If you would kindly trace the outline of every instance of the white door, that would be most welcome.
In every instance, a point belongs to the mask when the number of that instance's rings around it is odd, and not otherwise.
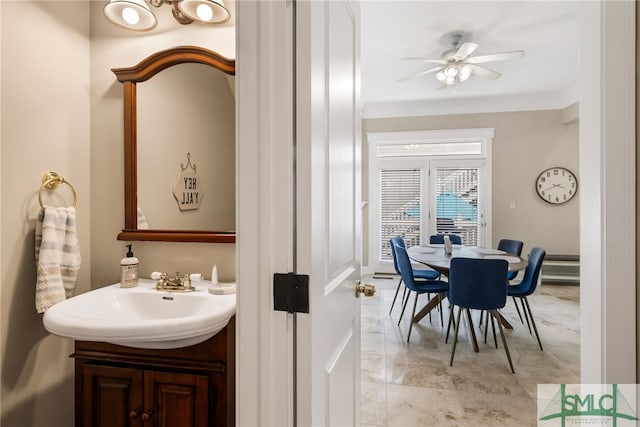
[[[349,1],[306,1],[297,3],[297,109],[297,204],[297,272],[309,274],[310,315],[298,315],[297,348],[297,425],[354,426],[359,424],[360,388],[360,301],[355,294],[355,285],[360,276],[361,245],[360,164],[359,48],[359,8],[357,3]]]

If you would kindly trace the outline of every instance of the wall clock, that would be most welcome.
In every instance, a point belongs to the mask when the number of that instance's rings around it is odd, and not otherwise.
[[[535,186],[538,196],[543,200],[548,203],[556,205],[566,203],[574,197],[578,188],[578,183],[574,174],[569,170],[563,167],[551,167],[541,172],[537,178]]]

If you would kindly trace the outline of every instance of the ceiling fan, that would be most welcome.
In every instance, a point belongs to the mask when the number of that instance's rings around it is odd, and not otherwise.
[[[442,39],[453,47],[443,51],[439,59],[416,57],[406,57],[401,60],[405,60],[420,61],[429,63],[438,64],[437,66],[399,80],[401,82],[432,73],[434,73],[440,84],[437,88],[442,89],[451,86],[457,87],[458,84],[468,79],[472,74],[492,80],[498,79],[502,74],[476,64],[506,60],[524,57],[525,52],[522,50],[490,54],[477,56],[470,56],[480,46],[476,43],[467,41],[468,34],[461,32],[454,32],[443,35]]]

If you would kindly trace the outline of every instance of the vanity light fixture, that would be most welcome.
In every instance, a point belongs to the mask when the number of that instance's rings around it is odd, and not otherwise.
[[[165,4],[172,6],[172,15],[179,24],[187,25],[195,21],[210,24],[221,24],[227,22],[230,18],[230,13],[224,5],[223,0],[148,0],[149,4],[157,8]],[[144,0],[110,0],[104,9],[106,17],[115,24],[124,28],[135,31],[149,31],[157,26],[157,19]]]

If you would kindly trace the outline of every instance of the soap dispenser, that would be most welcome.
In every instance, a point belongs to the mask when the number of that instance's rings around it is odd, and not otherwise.
[[[121,263],[121,279],[120,284],[122,288],[132,288],[138,286],[138,267],[139,261],[133,254],[131,249],[133,245],[124,245],[129,248],[125,258],[122,258]]]

